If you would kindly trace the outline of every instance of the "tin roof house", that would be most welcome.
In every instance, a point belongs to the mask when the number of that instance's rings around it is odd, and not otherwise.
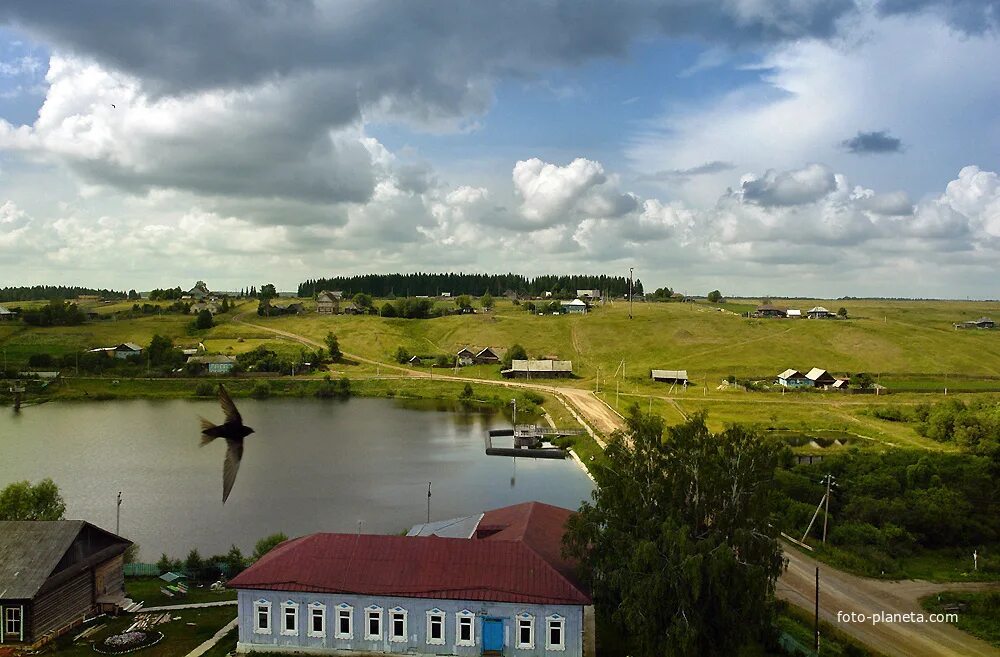
[[[805,375],[807,379],[809,379],[815,387],[824,387],[831,386],[836,382],[836,378],[831,375],[827,370],[814,367]]]
[[[814,382],[797,370],[793,369],[787,369],[778,375],[777,383],[783,387],[788,388],[797,388],[814,387]]]
[[[588,657],[594,654],[593,606],[589,593],[575,574],[575,564],[562,557],[562,538],[572,511],[534,501],[449,521],[417,525],[406,535],[313,534],[282,543],[228,583],[238,590],[238,652],[262,652],[332,654],[504,655]]]

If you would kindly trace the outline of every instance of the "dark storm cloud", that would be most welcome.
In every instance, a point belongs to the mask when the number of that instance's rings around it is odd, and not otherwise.
[[[898,153],[903,151],[902,140],[891,136],[887,131],[859,132],[855,136],[841,142],[841,146],[851,153],[860,155],[873,154]]]
[[[6,0],[0,10],[0,22],[9,23],[60,49],[95,58],[104,65],[159,84],[164,92],[248,85],[276,76],[332,67],[343,73],[358,72],[359,95],[380,97],[382,87],[426,100],[436,98],[447,107],[461,96],[467,77],[529,74],[540,67],[577,64],[591,58],[624,55],[634,38],[645,35],[689,36],[726,44],[753,43],[832,34],[837,19],[854,8],[853,0],[777,0],[749,5],[735,2],[700,3],[684,1],[607,3],[595,0],[522,1],[479,3],[451,0],[400,2],[389,0],[315,2],[311,1],[151,0],[43,3],[35,0]]]

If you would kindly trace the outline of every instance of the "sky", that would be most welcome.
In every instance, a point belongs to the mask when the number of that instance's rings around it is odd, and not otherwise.
[[[631,266],[648,290],[662,286],[693,295],[716,289],[733,296],[879,296],[995,299],[1000,296],[1000,0],[883,0],[549,0],[504,2],[360,0],[92,0],[86,3],[6,0],[0,8],[0,287],[46,283],[142,290],[204,281],[219,291],[272,282],[285,291],[310,278],[376,272],[444,271],[627,274]]]

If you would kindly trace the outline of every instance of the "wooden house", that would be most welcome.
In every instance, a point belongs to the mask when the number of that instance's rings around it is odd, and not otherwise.
[[[83,521],[0,521],[0,640],[0,646],[13,645],[21,649],[32,649],[51,640],[98,613],[116,611],[124,602],[124,553],[132,542]]]
[[[499,363],[500,359],[497,353],[491,347],[485,347],[474,356],[474,364],[485,364],[490,365]]]
[[[459,366],[465,366],[474,364],[476,356],[475,352],[466,347],[457,352],[455,359]]]
[[[754,313],[754,317],[767,318],[784,318],[788,315],[786,309],[769,304],[764,304],[757,307]]]
[[[586,314],[589,309],[588,303],[579,298],[570,301],[566,301],[560,302],[561,309],[564,313],[573,314]]]
[[[830,386],[831,389],[838,390],[847,390],[849,387],[849,380],[845,379],[836,379]]]
[[[778,375],[777,383],[783,387],[792,389],[810,387],[814,386],[813,382],[800,372],[794,369],[787,369]]]
[[[221,354],[214,355],[194,356],[188,358],[187,363],[204,366],[209,374],[230,374],[235,366],[237,361],[233,357]]]
[[[321,533],[285,541],[229,582],[238,592],[238,653],[369,655],[373,654],[478,656],[491,655],[590,657],[595,654],[595,628],[592,598],[576,573],[576,564],[562,555],[562,538],[573,511],[533,501],[449,521],[416,526],[406,536]]]
[[[197,281],[194,287],[185,295],[191,298],[200,300],[210,296],[212,294],[204,281]]]
[[[821,306],[816,307],[812,308],[807,312],[808,319],[828,319],[836,317],[836,314]]]
[[[128,342],[117,345],[114,349],[114,357],[118,359],[125,359],[141,355],[143,348],[135,343]]]
[[[822,388],[833,385],[836,381],[836,378],[831,375],[827,370],[813,367],[805,376],[812,382],[814,386]]]
[[[337,292],[322,291],[316,296],[317,308],[317,313],[322,314],[337,314],[339,311],[339,306],[341,294]]]
[[[422,365],[422,360],[420,356],[414,355],[407,361],[409,365],[414,366],[418,366]]]
[[[576,294],[577,298],[591,300],[599,300],[602,298],[602,294],[600,290],[596,289],[577,289]]]
[[[3,306],[0,306],[0,321],[11,321],[16,320],[18,314],[14,312]]]

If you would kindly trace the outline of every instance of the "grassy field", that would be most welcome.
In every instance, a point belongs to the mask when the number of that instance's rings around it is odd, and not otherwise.
[[[166,584],[157,577],[149,577],[133,578],[126,578],[126,594],[135,601],[142,601],[146,607],[186,604],[193,604],[236,600],[236,590],[226,590],[219,592],[212,592],[208,586],[199,587],[192,585],[186,595],[169,597],[160,591]]]
[[[212,608],[179,610],[172,615],[176,620],[157,626],[155,630],[163,633],[164,639],[159,643],[140,652],[145,657],[182,657],[211,637],[227,623],[236,617],[236,606]],[[107,618],[94,621],[98,625],[105,624],[104,628],[92,636],[78,642],[73,642],[72,637],[80,632],[72,632],[56,641],[54,646],[48,647],[47,652],[62,657],[93,657],[97,654],[93,649],[92,644],[103,640],[110,635],[122,632],[134,622],[134,616],[129,614],[114,618]]]
[[[938,613],[945,612],[945,608],[958,607],[958,619],[955,625],[960,629],[984,640],[1000,649],[1000,591],[984,592],[968,592],[947,591],[922,599],[921,604],[927,611]]]

